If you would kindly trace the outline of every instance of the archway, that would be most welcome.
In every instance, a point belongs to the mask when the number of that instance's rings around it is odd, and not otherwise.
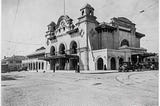
[[[50,60],[50,70],[54,70],[55,68],[55,61],[54,63],[55,59],[51,59],[53,60]],[[50,52],[51,56],[55,55],[55,47],[53,45],[50,50]]]
[[[119,61],[119,66],[121,66],[123,62],[123,58],[120,58]]]
[[[114,57],[112,57],[110,61],[111,65],[111,70],[115,70],[116,68],[116,61]]]
[[[129,44],[128,40],[125,39],[121,41],[121,46],[125,46],[123,45],[129,46]]]
[[[64,44],[60,44],[59,49],[59,54],[65,54],[65,45]]]
[[[74,41],[73,40],[70,44],[70,54],[76,54],[77,52],[77,43]]]
[[[101,58],[100,57],[97,61],[97,70],[103,70],[103,59]]]
[[[50,50],[50,54],[53,55],[55,55],[55,47],[53,45]]]
[[[77,54],[77,43],[74,41],[73,40],[70,44],[70,54]],[[76,70],[77,66],[78,60],[74,58],[73,58],[71,59],[70,60],[70,70]]]
[[[59,58],[58,60],[59,64],[58,69],[60,70],[64,70],[65,69],[65,65],[66,59],[64,58]],[[62,44],[60,44],[59,49],[59,54],[63,55],[64,53],[65,55],[65,46],[62,42]]]

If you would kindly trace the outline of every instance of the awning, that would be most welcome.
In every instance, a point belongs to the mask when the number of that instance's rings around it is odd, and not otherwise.
[[[145,58],[146,57],[155,56],[157,54],[153,53],[143,53],[141,54],[134,54],[131,56],[139,56]]]
[[[63,55],[56,55],[44,57],[38,58],[40,60],[46,60],[47,61],[57,59],[63,58],[66,59],[78,59],[80,57],[78,55],[70,54],[71,55],[65,54]]]

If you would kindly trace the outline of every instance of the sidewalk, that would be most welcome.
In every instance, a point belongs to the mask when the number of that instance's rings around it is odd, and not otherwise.
[[[97,74],[110,73],[115,73],[119,71],[117,70],[81,70],[80,73],[84,74],[82,73],[89,74]],[[75,73],[75,70],[56,70],[55,73]],[[46,73],[51,72],[53,73],[53,70],[47,70]],[[33,71],[32,70],[32,72],[33,72]],[[42,72],[42,71],[41,70],[41,72]]]

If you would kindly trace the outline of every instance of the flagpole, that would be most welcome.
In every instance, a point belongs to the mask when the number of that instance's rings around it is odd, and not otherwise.
[[[65,0],[64,1],[64,16],[65,14]]]

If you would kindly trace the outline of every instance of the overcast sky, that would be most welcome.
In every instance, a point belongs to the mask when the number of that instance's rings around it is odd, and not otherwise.
[[[64,0],[19,0],[18,10],[17,8],[18,0],[2,0],[2,42],[1,57],[6,56],[12,56],[13,54],[18,55],[26,55],[32,53],[36,49],[40,47],[45,45],[45,33],[47,30],[47,25],[53,20],[56,24],[59,17],[64,14]],[[141,39],[141,47],[145,48],[150,52],[158,52],[159,47],[158,42],[159,42],[158,23],[158,0],[65,0],[65,10],[67,15],[74,20],[74,23],[77,22],[77,18],[81,15],[80,12],[80,8],[84,6],[87,3],[91,4],[94,8],[96,17],[99,22],[109,22],[112,17],[125,17],[129,19],[136,24],[137,31],[145,34],[146,36]],[[144,13],[140,13],[143,9]]]

